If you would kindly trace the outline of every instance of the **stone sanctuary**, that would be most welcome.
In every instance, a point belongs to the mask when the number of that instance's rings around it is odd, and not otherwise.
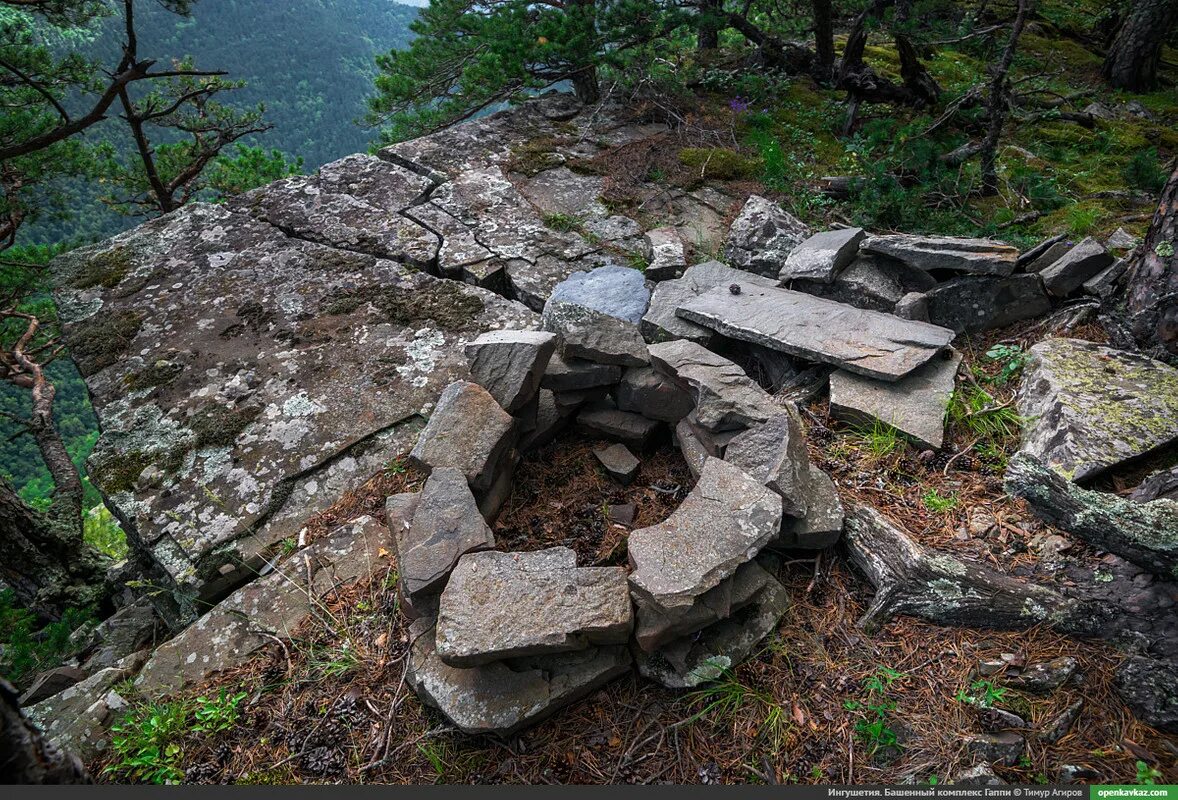
[[[1178,444],[1178,371],[1149,358],[1072,338],[1051,337],[1032,348],[1017,403],[1025,427],[1022,449],[1009,465],[1006,486],[1038,516],[1129,566],[1100,599],[922,545],[879,510],[851,498],[809,456],[804,405],[828,398],[833,417],[893,428],[928,452],[944,446],[946,407],[959,379],[961,335],[1000,327],[1107,293],[1123,266],[1099,241],[1052,241],[1024,254],[1001,242],[879,233],[850,228],[815,232],[767,198],[730,196],[717,188],[671,189],[639,220],[602,203],[603,177],[580,167],[606,149],[656,136],[663,125],[629,121],[619,108],[582,113],[568,96],[550,95],[498,114],[266,186],[221,205],[192,204],[98,245],[68,253],[56,263],[66,340],[91,393],[102,431],[88,471],[127,531],[135,565],[154,590],[132,598],[100,627],[79,665],[41,677],[24,704],[56,741],[88,757],[105,747],[128,680],[147,697],[169,697],[243,664],[317,614],[319,597],[396,564],[400,611],[412,620],[406,680],[421,700],[466,734],[511,735],[631,671],[673,690],[699,686],[757,653],[792,601],[777,575],[782,553],[827,551],[848,561],[876,591],[864,628],[905,613],[946,625],[1011,628],[1039,626],[1116,641],[1132,653],[1115,687],[1142,721],[1178,731],[1177,502],[1166,474],[1151,477],[1131,496],[1100,491],[1098,479],[1120,465]],[[570,427],[605,442],[595,454],[607,479],[631,483],[654,441],[673,439],[696,482],[661,522],[627,532],[628,566],[594,566],[563,545],[512,551],[497,543],[491,525],[511,495],[515,468]],[[403,454],[428,477],[419,491],[387,497],[385,520],[361,516],[316,539],[304,523]],[[985,762],[1010,754],[983,738],[976,744]],[[556,214],[577,219],[573,227],[547,224]]]

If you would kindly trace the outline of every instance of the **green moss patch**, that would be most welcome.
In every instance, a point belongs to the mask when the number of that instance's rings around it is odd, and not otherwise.
[[[217,404],[210,404],[201,408],[192,419],[189,426],[196,434],[195,448],[231,446],[243,430],[259,416],[260,409],[256,407],[233,409]]]
[[[164,360],[160,360],[147,367],[127,374],[122,381],[129,391],[138,391],[164,385],[171,382],[183,372],[183,365]]]
[[[397,287],[367,287],[340,291],[328,298],[325,312],[330,315],[350,314],[368,303],[392,324],[405,325],[429,320],[442,330],[460,330],[468,328],[486,308],[482,298],[463,290],[459,284],[449,281],[439,281],[417,289]]]
[[[129,248],[119,246],[97,254],[86,260],[74,275],[68,286],[80,290],[100,286],[109,289],[118,285],[134,265]]]
[[[66,336],[66,341],[71,355],[83,376],[92,375],[117,361],[138,332],[145,316],[141,313],[123,310],[107,314],[100,312],[70,328]]]
[[[679,160],[683,165],[699,170],[704,179],[731,180],[747,178],[757,174],[757,162],[727,148],[685,148],[679,152]]]

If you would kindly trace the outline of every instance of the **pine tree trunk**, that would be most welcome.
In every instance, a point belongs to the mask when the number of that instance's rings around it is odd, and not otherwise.
[[[697,36],[697,49],[702,50],[715,50],[719,45],[719,35],[722,25],[719,15],[722,0],[703,0],[700,6],[700,18]]]
[[[1155,86],[1162,45],[1178,20],[1178,0],[1136,0],[1120,26],[1103,64],[1102,73],[1112,87],[1133,91],[1145,91]]]
[[[1126,303],[1134,336],[1144,349],[1172,360],[1178,357],[1178,168],[1175,168],[1161,193],[1158,206],[1144,242],[1134,257],[1126,283]]]
[[[575,95],[583,104],[594,104],[600,101],[600,91],[597,76],[596,67],[591,65],[574,74],[572,80]]]
[[[18,694],[12,685],[0,678],[0,784],[10,785],[49,784],[88,784],[92,782],[84,767],[74,755],[62,751],[46,740],[42,734],[25,716],[19,708]]]
[[[833,33],[833,18],[831,4],[831,0],[812,0],[812,9],[814,20],[814,31],[816,54],[814,69],[814,75],[817,80],[824,83],[829,82],[833,76],[835,57]]]

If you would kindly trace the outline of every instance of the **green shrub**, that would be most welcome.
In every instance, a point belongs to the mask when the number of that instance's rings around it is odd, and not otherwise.
[[[85,624],[96,622],[93,608],[67,609],[62,619],[38,629],[36,616],[17,604],[15,594],[9,589],[0,592],[0,642],[3,646],[0,658],[0,673],[14,685],[23,686],[39,672],[62,664],[76,649],[70,641],[70,635]]]
[[[1150,148],[1136,151],[1131,157],[1123,170],[1122,174],[1127,184],[1131,186],[1151,193],[1160,191],[1168,178],[1165,172],[1161,167],[1157,147]]]

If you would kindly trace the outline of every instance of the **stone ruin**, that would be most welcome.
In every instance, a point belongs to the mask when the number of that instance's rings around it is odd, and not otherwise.
[[[970,621],[969,580],[1024,603],[1010,613],[1056,623],[1080,607],[1063,597],[919,548],[870,508],[845,508],[833,480],[809,460],[799,406],[828,391],[833,416],[893,426],[925,449],[944,445],[944,415],[961,358],[951,347],[956,336],[1043,315],[1066,300],[1107,295],[1125,267],[1098,242],[1052,239],[1025,253],[991,240],[871,234],[850,228],[815,233],[765,197],[731,197],[715,187],[667,190],[652,229],[602,204],[603,178],[575,167],[612,148],[658,136],[662,125],[628,122],[617,109],[587,114],[557,95],[256,190],[220,207],[196,204],[58,260],[59,300],[68,340],[103,427],[89,470],[127,531],[135,562],[157,589],[116,612],[73,673],[44,676],[29,712],[61,743],[92,755],[124,701],[113,687],[129,678],[147,696],[176,693],[242,663],[316,614],[316,598],[396,563],[401,611],[412,619],[408,679],[419,696],[464,732],[509,735],[631,670],[672,689],[698,686],[752,655],[785,613],[789,597],[776,575],[778,552],[842,547],[880,593],[872,613],[930,613],[928,599],[895,581],[923,571],[963,592],[940,611]],[[584,567],[567,547],[518,552],[498,551],[490,525],[510,494],[515,465],[570,426],[613,443],[595,453],[603,471],[621,484],[632,480],[651,442],[670,435],[697,482],[667,520],[628,533],[629,567]],[[1178,441],[1178,372],[1149,359],[1068,339],[1049,339],[1034,349],[1021,396],[1027,476],[1039,464],[1087,478]],[[312,542],[303,524],[402,452],[429,475],[419,492],[388,497],[385,523],[364,516]],[[1172,581],[1178,514],[1161,478],[1142,522],[1107,546],[1132,563]],[[1162,649],[1178,642],[1178,621],[1150,606],[1130,627]],[[1135,707],[1174,725],[1161,688],[1138,694]],[[1158,662],[1146,658],[1132,686],[1157,685]],[[1166,584],[1140,603],[1165,609]],[[625,253],[646,263],[642,271],[621,264]],[[555,214],[577,219],[574,228],[551,224]]]

